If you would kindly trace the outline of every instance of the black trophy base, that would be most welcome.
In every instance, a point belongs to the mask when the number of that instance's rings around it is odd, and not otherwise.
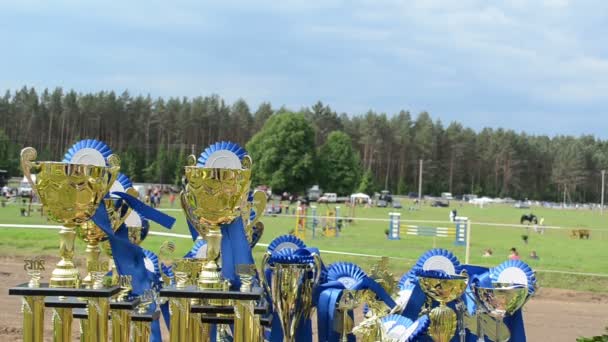
[[[194,286],[189,286],[182,289],[178,289],[174,287],[164,288],[160,290],[160,297],[181,298],[210,299],[241,300],[246,300],[257,301],[261,299],[263,292],[261,288],[253,288],[250,292],[232,291],[202,290]]]
[[[115,286],[99,289],[77,288],[61,288],[49,287],[49,283],[41,283],[39,287],[34,288],[30,288],[26,282],[9,289],[9,295],[28,296],[60,297],[81,298],[109,298],[116,294],[120,291],[120,287]]]

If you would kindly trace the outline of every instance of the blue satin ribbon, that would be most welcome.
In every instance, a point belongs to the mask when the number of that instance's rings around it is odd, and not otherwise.
[[[198,232],[191,223],[189,219],[187,217],[186,220],[188,227],[190,233],[193,241],[194,241],[198,238],[199,234]]]
[[[129,241],[127,228],[123,226],[114,233],[104,204],[102,202],[91,219],[101,230],[105,232],[108,238],[118,273],[122,275],[131,275],[132,279],[132,293],[135,295],[141,295],[146,290],[155,288],[158,284],[158,275],[146,269],[144,260],[145,256],[142,248],[133,244]],[[162,342],[159,321],[152,322],[152,328],[151,341],[156,342]]]
[[[155,222],[166,228],[171,229],[176,220],[176,219],[153,208],[147,205],[138,199],[126,193],[122,192],[114,192],[111,194],[118,197],[127,202],[128,206],[130,207],[139,214],[147,219]]]
[[[340,340],[340,334],[333,329],[335,317],[334,317],[337,306],[344,289],[346,289],[343,283],[338,281],[332,281],[319,286],[315,298],[317,298],[317,309],[318,331],[319,341],[326,341],[335,342]],[[379,300],[383,301],[391,310],[396,304],[389,294],[376,281],[371,278],[366,276],[351,288],[353,290],[363,290],[368,289],[375,293]],[[348,334],[348,340],[352,342],[356,340],[354,335]],[[348,314],[352,317],[353,314],[351,310]]]
[[[230,281],[232,290],[236,290],[240,288],[240,280],[235,271],[237,264],[254,264],[254,261],[244,229],[243,222],[240,216],[229,224],[223,225],[221,226],[222,238],[221,248],[222,268],[222,277]]]

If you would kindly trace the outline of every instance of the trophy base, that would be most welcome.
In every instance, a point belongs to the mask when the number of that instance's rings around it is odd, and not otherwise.
[[[198,281],[198,288],[202,290],[211,291],[224,291],[228,289],[225,283],[223,282],[221,274],[219,270],[204,269],[200,274]],[[230,303],[228,300],[216,299],[210,299],[208,304],[217,305],[227,305]]]
[[[49,287],[56,288],[76,288],[76,286],[80,277],[78,270],[71,262],[69,263],[64,263],[63,265],[59,265],[53,270],[52,275],[50,279]]]
[[[441,305],[431,310],[429,314],[431,321],[429,329],[429,334],[433,339],[434,341],[441,342],[449,342],[455,334],[457,325],[457,317],[455,312],[444,304],[439,304]]]

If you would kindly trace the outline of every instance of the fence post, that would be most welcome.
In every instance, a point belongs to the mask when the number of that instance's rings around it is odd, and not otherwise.
[[[315,206],[311,206],[312,218],[312,238],[315,239],[316,230],[317,222],[317,216],[316,218],[317,211],[317,207]]]
[[[389,230],[388,239],[393,240],[399,240],[400,238],[400,218],[401,214],[399,213],[389,213]]]
[[[467,220],[465,248],[465,264],[469,264],[470,258],[470,252],[471,234],[471,227],[472,225],[470,220]]]
[[[342,224],[340,221],[340,206],[336,206],[335,209],[335,236],[338,237],[341,229],[342,228]]]

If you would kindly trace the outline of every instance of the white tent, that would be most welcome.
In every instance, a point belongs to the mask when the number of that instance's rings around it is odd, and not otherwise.
[[[370,196],[366,195],[368,194],[360,193],[355,193],[357,194],[352,194],[350,197],[350,201],[353,202],[361,202],[366,203],[370,200]]]

